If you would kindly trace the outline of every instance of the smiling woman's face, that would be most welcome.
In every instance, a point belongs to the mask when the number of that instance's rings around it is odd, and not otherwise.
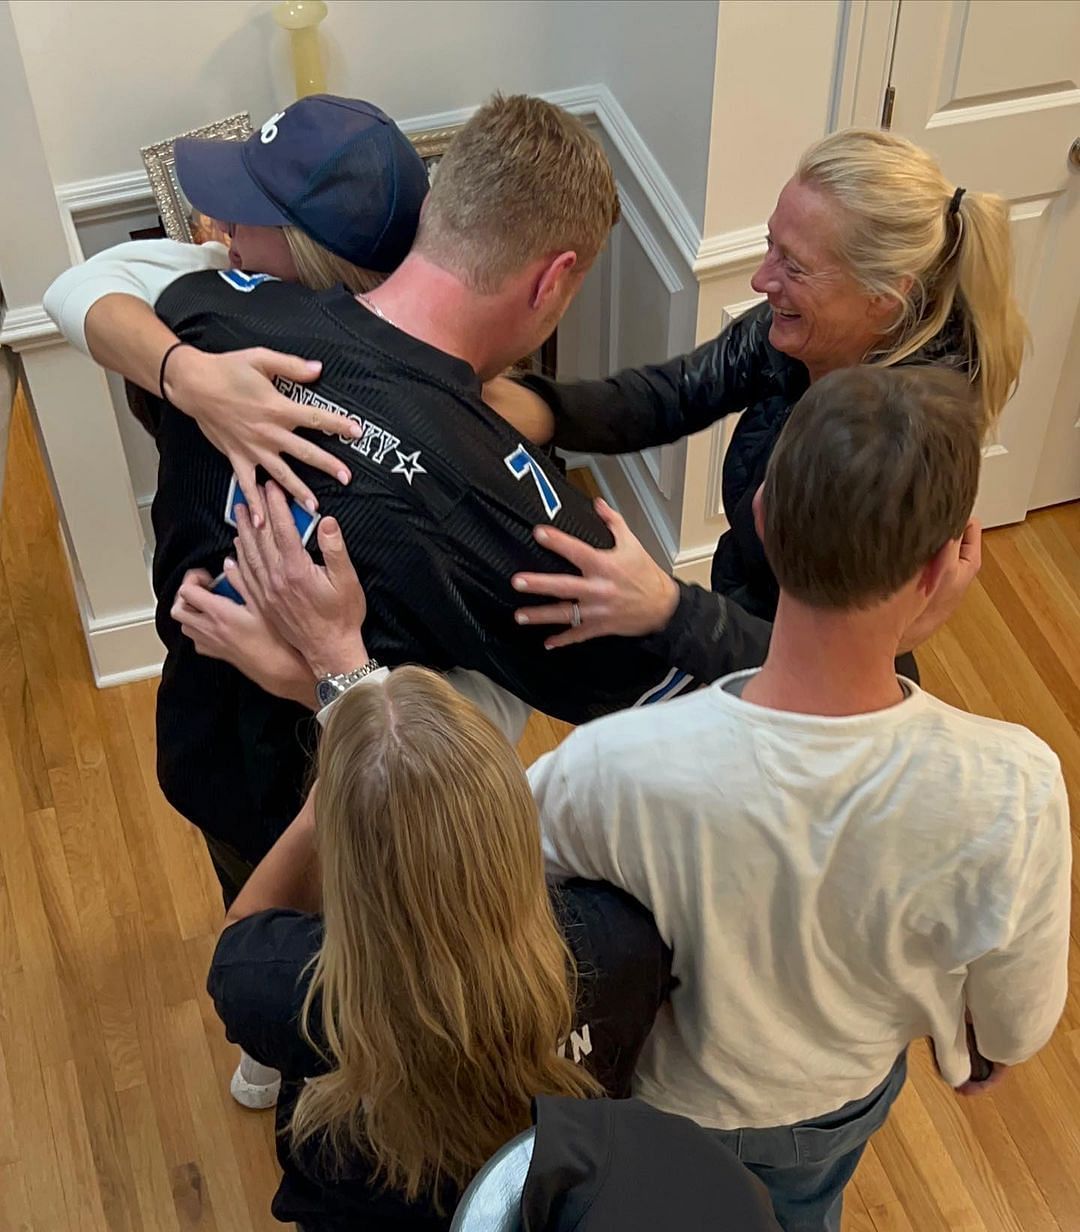
[[[884,334],[895,307],[880,297],[869,293],[847,272],[835,255],[835,239],[839,218],[838,208],[822,191],[793,179],[783,188],[769,222],[768,252],[750,282],[755,291],[766,295],[774,313],[769,338],[775,348],[805,364],[813,381],[833,370],[858,364]]]

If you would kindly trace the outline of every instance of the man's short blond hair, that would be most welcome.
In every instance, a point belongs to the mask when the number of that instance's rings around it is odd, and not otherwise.
[[[433,186],[424,207],[414,251],[456,275],[477,292],[489,293],[498,289],[507,278],[540,257],[574,250],[583,266],[595,260],[620,213],[613,171],[600,145],[579,120],[557,106],[535,97],[494,95],[464,126],[436,167]]]
[[[968,380],[958,372],[928,367],[862,367],[837,371],[814,383],[793,409],[770,458],[764,485],[764,551],[783,591],[812,607],[837,609],[865,608],[898,592],[950,541],[963,535],[978,489],[984,419],[979,401]]]

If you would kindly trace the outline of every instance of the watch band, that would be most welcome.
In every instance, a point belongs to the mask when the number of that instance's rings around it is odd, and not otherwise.
[[[348,673],[323,675],[316,683],[316,699],[320,708],[330,704],[358,683],[379,669],[381,665],[373,658],[362,666]]]

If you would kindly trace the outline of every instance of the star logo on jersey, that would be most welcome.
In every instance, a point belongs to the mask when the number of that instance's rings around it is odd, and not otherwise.
[[[409,454],[404,454],[400,450],[394,449],[399,462],[392,469],[393,474],[402,473],[411,487],[414,476],[428,472],[419,462],[419,449]]]

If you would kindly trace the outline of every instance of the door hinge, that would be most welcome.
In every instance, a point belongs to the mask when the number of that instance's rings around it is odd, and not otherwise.
[[[881,126],[886,132],[891,129],[896,93],[896,87],[890,84],[886,89],[881,118]]]

